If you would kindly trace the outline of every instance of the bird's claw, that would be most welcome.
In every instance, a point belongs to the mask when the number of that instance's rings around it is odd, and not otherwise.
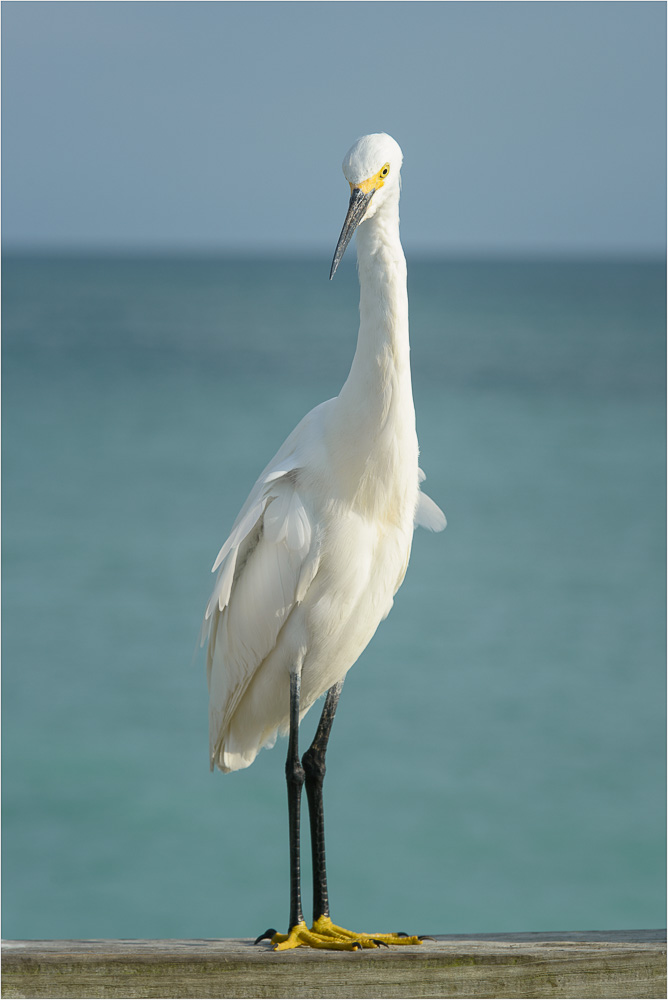
[[[260,944],[259,943],[264,940],[272,940],[277,933],[276,929],[272,928],[268,928],[266,931],[255,939],[254,945]]]

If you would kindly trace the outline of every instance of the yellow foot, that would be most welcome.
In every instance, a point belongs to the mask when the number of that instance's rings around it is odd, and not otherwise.
[[[294,926],[287,935],[275,933],[271,939],[275,951],[281,951],[301,947],[307,947],[338,950],[357,950],[361,948],[375,948],[380,946],[401,945],[420,945],[422,940],[418,937],[405,935],[400,933],[358,934],[333,924],[330,918],[320,916],[309,930],[304,921]]]
[[[355,940],[336,940],[309,929],[304,921],[293,927],[287,935],[277,933],[271,939],[275,951],[282,951],[300,947],[323,948],[342,950],[356,950],[364,945]]]
[[[330,918],[321,916],[314,923],[312,931],[330,940],[359,942],[363,948],[372,948],[381,945],[421,945],[421,939],[417,936],[411,936],[400,933],[362,933],[358,934],[333,924]]]

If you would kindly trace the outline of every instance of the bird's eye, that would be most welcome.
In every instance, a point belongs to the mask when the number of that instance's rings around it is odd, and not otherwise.
[[[380,172],[380,177],[384,179],[388,176],[390,170],[390,166],[387,162],[383,167]]]

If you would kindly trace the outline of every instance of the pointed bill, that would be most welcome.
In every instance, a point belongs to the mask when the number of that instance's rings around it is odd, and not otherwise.
[[[352,189],[348,210],[336,248],[330,272],[330,281],[335,273],[355,230],[362,220],[375,189],[373,188],[367,192],[363,192],[358,186]]]

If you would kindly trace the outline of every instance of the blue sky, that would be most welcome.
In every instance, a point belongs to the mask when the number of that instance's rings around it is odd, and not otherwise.
[[[2,6],[3,106],[3,234],[6,246],[332,251],[346,209],[348,189],[339,165],[348,146],[364,131],[389,131],[404,149],[402,235],[412,251],[460,253],[649,253],[662,250],[665,228],[665,5],[661,2],[76,2],[3,2]]]

